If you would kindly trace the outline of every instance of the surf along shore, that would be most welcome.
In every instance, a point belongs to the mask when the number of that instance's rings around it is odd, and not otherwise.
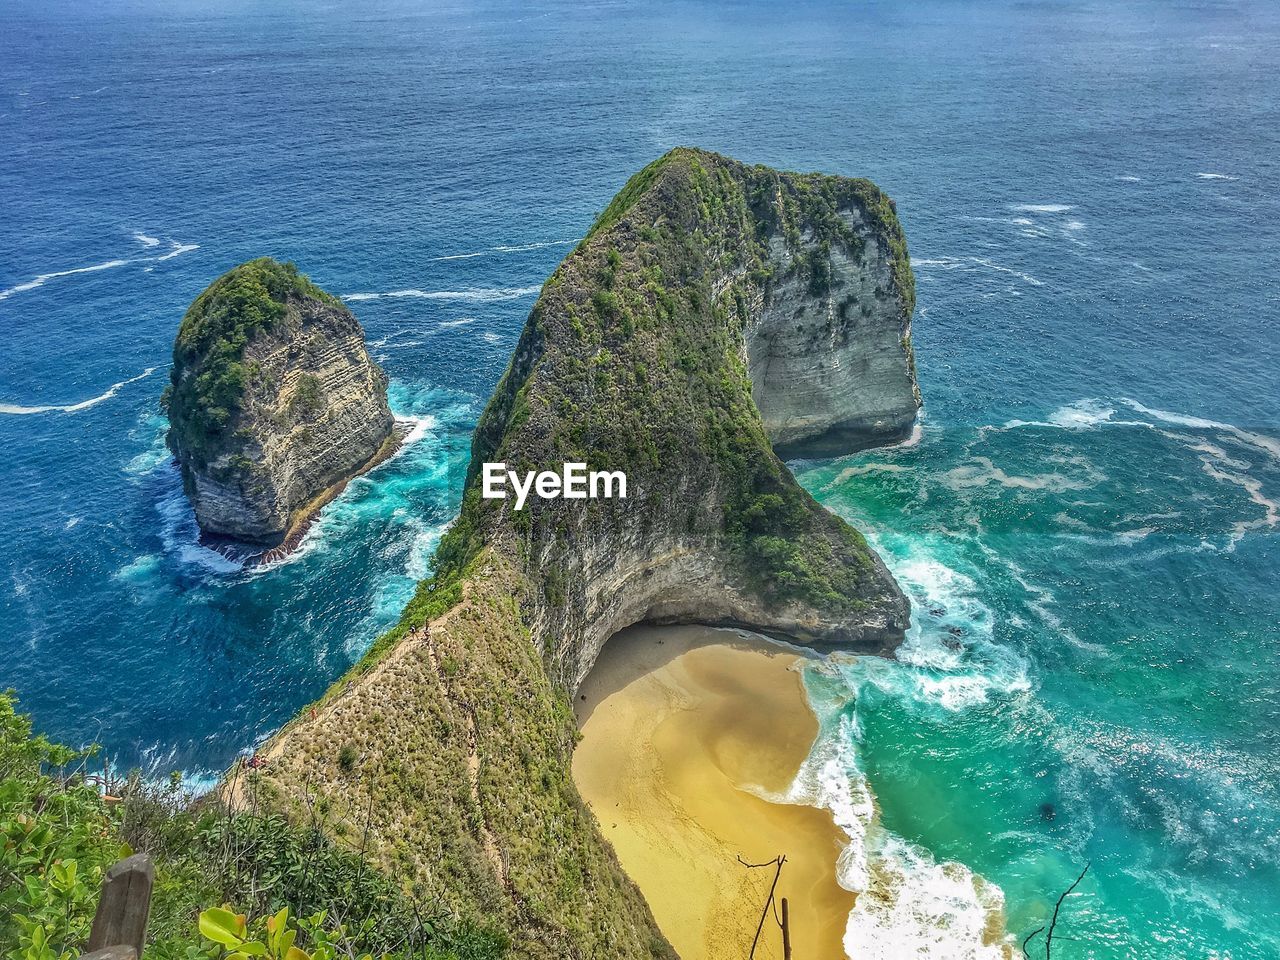
[[[638,627],[623,631],[609,640],[574,703],[582,735],[573,760],[573,777],[627,871],[648,899],[658,924],[684,960],[741,960],[749,950],[776,871],[772,866],[749,870],[739,862],[760,863],[786,855],[776,896],[788,898],[793,951],[799,957],[843,958],[842,938],[855,896],[837,884],[837,857],[848,840],[824,810],[763,799],[784,794],[807,756],[819,727],[806,699],[800,672],[805,653],[741,631],[703,627]],[[765,921],[756,958],[782,958],[781,934],[771,910]]]

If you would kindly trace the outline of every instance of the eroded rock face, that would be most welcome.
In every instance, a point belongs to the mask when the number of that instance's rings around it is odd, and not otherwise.
[[[909,436],[920,404],[909,337],[914,285],[902,232],[891,201],[869,181],[747,166],[714,154],[682,148],[638,174],[544,288],[507,374],[478,427],[472,471],[487,459],[544,467],[575,459],[629,474],[629,500],[585,506],[569,501],[532,502],[518,516],[506,505],[483,504],[490,539],[524,555],[543,598],[526,613],[555,677],[575,690],[610,635],[638,621],[730,623],[797,640],[881,653],[894,649],[909,622],[909,605],[888,571],[859,535],[802,491],[779,458],[837,455]]]
[[[767,245],[770,264],[779,280],[756,307],[746,333],[751,391],[778,456],[783,458],[840,456],[866,447],[901,441],[912,433],[920,403],[910,342],[911,304],[894,280],[892,254],[857,207],[839,210],[838,215],[862,244],[829,243],[829,274],[817,282],[795,267],[796,260],[819,253],[821,242],[812,231],[802,232],[799,249],[792,249],[781,234],[771,234]]]
[[[167,440],[181,467],[186,491],[203,534],[271,547],[276,546],[335,490],[385,452],[395,424],[386,399],[387,376],[368,356],[360,323],[340,301],[318,289],[290,266],[262,258],[242,265],[217,280],[195,301],[185,317],[175,345],[172,387],[167,396],[171,427]]]

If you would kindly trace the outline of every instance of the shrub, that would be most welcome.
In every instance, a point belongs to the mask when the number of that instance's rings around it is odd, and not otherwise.
[[[338,763],[341,770],[345,773],[350,773],[354,770],[358,757],[357,750],[353,744],[348,743],[341,746],[338,756]]]

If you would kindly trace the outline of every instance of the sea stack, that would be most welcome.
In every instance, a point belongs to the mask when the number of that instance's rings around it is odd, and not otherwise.
[[[394,420],[386,398],[387,376],[368,356],[360,323],[339,299],[316,287],[292,265],[261,257],[238,266],[214,281],[192,304],[183,318],[174,347],[171,383],[163,398],[171,422],[167,441],[181,468],[184,486],[203,536],[272,548],[286,545],[316,512],[352,478],[385,456],[394,446]]]
[[[265,790],[287,811],[303,819],[324,808],[319,826],[334,836],[366,834],[371,858],[431,902],[504,929],[519,958],[642,960],[674,956],[606,840],[612,821],[597,823],[574,787],[569,768],[578,733],[571,705],[603,646],[614,633],[635,623],[731,625],[787,639],[871,654],[892,654],[910,622],[910,603],[865,538],[803,490],[780,456],[828,455],[910,436],[918,405],[909,327],[915,290],[903,232],[890,199],[868,180],[780,172],[693,149],[676,149],[635,174],[543,287],[501,382],[478,423],[459,517],[439,543],[432,578],[422,583],[397,625],[322,699],[263,748]],[[626,475],[626,497],[497,499],[485,491],[494,463],[528,476],[569,464]]]

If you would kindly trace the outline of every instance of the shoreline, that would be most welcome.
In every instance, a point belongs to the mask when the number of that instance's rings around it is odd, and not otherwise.
[[[856,897],[838,885],[836,863],[848,840],[825,809],[764,799],[784,795],[808,756],[819,729],[799,672],[809,653],[744,631],[693,626],[661,627],[632,627],[609,640],[573,704],[583,736],[573,758],[573,777],[626,871],[645,896],[661,929],[684,960],[738,960],[749,951],[775,873],[773,866],[749,869],[742,862],[758,864],[786,855],[776,894],[788,898],[795,956],[844,957],[843,936]],[[783,955],[777,921],[767,916],[755,956],[760,960]]]

